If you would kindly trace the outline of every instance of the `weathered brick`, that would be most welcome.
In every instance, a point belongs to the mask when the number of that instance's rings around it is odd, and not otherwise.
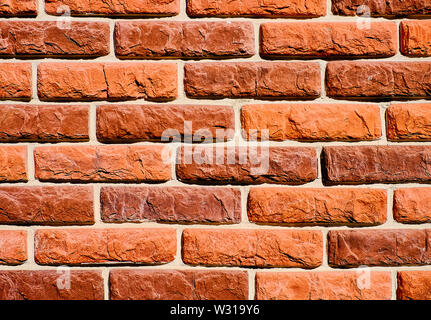
[[[367,230],[330,230],[328,234],[328,262],[330,266],[342,268],[349,268],[358,267],[362,265],[375,266],[391,266],[414,265],[422,265],[431,264],[431,251],[429,250],[431,243],[431,232],[427,229],[401,229],[397,230],[381,229],[371,229]]]
[[[414,271],[399,271],[397,275],[397,300],[431,300],[431,271],[422,271],[416,270]]]
[[[0,199],[1,207],[0,224],[29,224],[52,225],[85,224],[94,224],[93,199],[93,191],[91,187],[73,186],[30,186],[19,186],[14,187],[0,187]]]
[[[231,188],[209,188],[177,187],[103,187],[101,190],[101,212],[102,220],[106,222],[128,222],[151,221],[166,222],[189,223],[239,223],[241,220],[241,197],[240,190]]]
[[[78,101],[107,100],[111,101],[144,99],[154,101],[166,101],[175,99],[177,95],[177,69],[176,64],[170,63],[112,63],[41,63],[38,67],[38,94],[40,99],[44,101]]]
[[[0,17],[19,17],[21,16],[26,17],[33,17],[37,15],[37,0],[7,0],[0,3]]]
[[[233,1],[227,0],[187,0],[187,12],[189,16],[194,17],[230,17],[236,17],[240,16],[251,17],[268,17],[272,18],[277,17],[317,17],[326,15],[326,2],[323,0],[276,0],[263,2],[258,0],[237,0]]]
[[[402,188],[394,191],[394,195],[393,212],[395,220],[401,223],[427,223],[431,222],[431,188]]]
[[[370,271],[369,275],[360,270],[355,272],[288,272],[282,273],[268,272],[258,272],[256,275],[256,299],[261,300],[390,300],[392,295],[392,287],[391,272]]]
[[[36,142],[89,141],[89,129],[88,125],[89,119],[89,107],[82,105],[34,105],[21,104],[17,105],[1,105],[0,126],[1,127],[0,138],[0,142],[12,142],[31,141]]]
[[[328,189],[324,188],[252,188],[249,193],[248,200],[248,217],[251,222],[266,224],[299,224],[312,225],[316,224],[321,225],[350,225],[354,226],[383,224],[386,220],[387,200],[386,190],[370,189],[332,188]]]
[[[108,181],[125,182],[157,182],[166,181],[171,178],[170,165],[170,152],[168,147],[158,145],[144,146],[134,146],[121,145],[117,146],[70,146],[48,147],[37,147],[34,152],[35,166],[35,174],[36,178],[42,181],[85,182],[104,182]]]
[[[269,183],[292,184],[303,184],[317,179],[317,158],[315,148],[299,147],[204,147],[198,146],[196,147],[182,147],[178,148],[176,169],[177,177],[182,181],[188,183],[200,183],[205,184],[209,183],[218,184],[256,184]]]
[[[252,140],[258,139],[280,141],[288,140],[311,141],[346,141],[375,140],[381,137],[380,110],[377,105],[365,104],[261,104],[257,105],[246,105],[241,108],[241,120],[245,138]]]
[[[253,25],[249,22],[171,22],[167,21],[159,22],[135,21],[124,21],[116,23],[115,30],[115,47],[116,55],[121,58],[191,58],[195,59],[202,58],[220,58],[249,57],[254,54],[254,34]]]
[[[425,183],[430,181],[431,161],[431,147],[427,146],[343,146],[335,147],[324,147],[323,151],[324,159],[324,167],[323,172],[326,184],[350,184],[373,183],[395,183],[416,182]]]
[[[248,276],[246,271],[233,271],[183,270],[127,270],[115,269],[110,272],[110,298],[113,300],[248,300]]]
[[[96,57],[109,54],[109,24],[104,22],[62,22],[65,23],[70,23],[70,25],[61,26],[62,21],[0,21],[0,56],[13,57],[61,57],[66,58],[71,57],[75,58],[84,57]]]
[[[431,63],[427,62],[381,62],[377,61],[371,62],[344,61],[340,62],[329,62],[327,66],[326,75],[326,87],[328,96],[338,98],[384,99],[391,98],[428,98],[431,94]]]
[[[179,0],[129,0],[125,1],[119,0],[112,0],[108,2],[103,0],[94,0],[90,1],[84,0],[45,0],[45,9],[48,14],[55,15],[59,15],[70,14],[74,16],[92,16],[96,15],[109,17],[114,16],[168,16],[177,15],[179,12]]]
[[[98,140],[105,142],[170,141],[202,142],[202,140],[211,142],[216,141],[225,141],[233,138],[235,125],[234,110],[228,106],[200,105],[103,105],[97,107],[97,134]]]
[[[382,16],[386,17],[419,16],[425,16],[431,14],[431,2],[428,0],[410,0],[406,1],[402,0],[393,0],[389,1],[375,0],[332,0],[332,11],[334,14],[351,16],[355,15],[364,16]]]
[[[23,182],[27,181],[27,148],[24,146],[0,146],[0,182]]]
[[[55,229],[37,230],[35,234],[35,260],[38,264],[45,265],[71,265],[94,264],[119,263],[150,264],[161,264],[170,262],[175,258],[176,250],[176,233],[175,229],[165,228],[122,229]]]
[[[27,260],[27,231],[9,230],[0,230],[0,265],[19,265],[23,263]]]
[[[329,57],[349,57],[364,58],[387,57],[395,55],[397,51],[397,27],[395,23],[391,22],[377,22],[370,24],[369,28],[363,28],[356,22],[302,22],[276,23],[265,23],[261,24],[260,51],[261,55],[265,57],[304,57],[309,58],[320,57],[324,58]]]
[[[415,57],[426,57],[431,56],[431,21],[419,20],[421,21],[402,21],[400,24],[400,49],[403,55]]]
[[[431,141],[431,104],[396,104],[390,106],[386,111],[387,134],[388,140],[395,141]]]
[[[0,100],[20,100],[27,101],[31,100],[32,94],[31,82],[32,72],[30,63],[0,63]]]
[[[185,74],[184,81],[185,91],[188,96],[192,98],[256,98],[291,99],[295,98],[302,99],[313,99],[319,97],[321,93],[320,69],[318,64],[313,62],[308,63],[302,62],[231,62],[219,63],[212,62],[210,63],[189,63],[185,65]]]
[[[182,254],[184,263],[192,265],[217,266],[267,267],[289,267],[312,268],[318,267],[322,263],[323,245],[322,233],[320,231],[302,230],[273,230],[233,229],[186,229],[183,233],[183,249]]]
[[[0,300],[103,300],[104,296],[103,279],[100,271],[78,270],[39,270],[35,271],[27,270],[9,270],[7,271],[0,271]]]

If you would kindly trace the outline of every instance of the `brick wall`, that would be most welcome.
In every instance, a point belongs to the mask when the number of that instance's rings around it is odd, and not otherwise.
[[[275,0],[269,1],[247,0],[0,0],[0,299],[431,299],[431,187],[431,102],[431,20],[431,0]]]

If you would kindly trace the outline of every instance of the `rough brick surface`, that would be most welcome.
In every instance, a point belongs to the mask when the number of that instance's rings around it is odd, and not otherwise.
[[[402,53],[407,56],[418,57],[426,57],[431,56],[431,21],[425,21],[421,20],[419,21],[402,21],[400,24],[400,49]]]
[[[62,25],[60,21],[0,21],[0,56],[17,57],[45,57],[53,57],[57,56],[66,57],[96,57],[109,54],[109,24],[105,22],[69,22],[70,25]]]
[[[426,146],[346,146],[335,147],[324,147],[323,151],[324,157],[324,175],[325,179],[328,184],[347,184],[380,183],[429,182],[430,178],[431,163],[430,162],[431,148]]]
[[[37,0],[5,0],[0,3],[0,17],[17,17],[21,16],[26,17],[32,17],[37,15]]]
[[[32,98],[31,81],[32,72],[30,63],[0,63],[0,100],[19,100],[28,101]]]
[[[170,262],[174,259],[176,252],[176,233],[175,229],[166,228],[118,229],[55,229],[37,230],[35,234],[35,260],[38,264],[45,265],[70,265],[93,264],[120,263],[153,264],[161,264]]]
[[[384,1],[378,0],[332,0],[332,12],[335,14],[351,16],[355,15],[362,16],[369,16],[367,15],[376,16],[395,17],[406,16],[425,16],[431,14],[431,2],[428,0],[411,0],[407,1],[399,0]],[[364,6],[368,7],[367,10]]]
[[[394,219],[399,222],[404,223],[427,223],[431,221],[431,188],[402,188],[394,191],[394,198],[393,209]]]
[[[386,57],[395,55],[397,50],[397,33],[396,24],[392,22],[379,22],[370,24],[370,28],[363,28],[356,22],[302,22],[274,23],[265,23],[261,25],[260,54],[265,57],[305,57],[309,58],[318,57],[354,57],[361,58]]]
[[[216,57],[218,58],[247,57],[254,55],[254,36],[253,25],[248,22],[159,22],[125,21],[116,23],[115,32],[115,41],[116,55],[122,58],[206,58]]]
[[[240,190],[231,188],[206,188],[184,187],[103,187],[101,190],[101,213],[102,219],[106,222],[130,222],[149,221],[187,223],[239,223],[241,220],[241,197]]]
[[[155,101],[165,101],[175,99],[177,94],[177,68],[175,64],[169,63],[112,63],[41,63],[38,67],[38,94],[40,99],[44,101],[59,101],[128,100],[145,99]]]
[[[207,141],[211,142],[216,141],[224,141],[232,139],[235,127],[234,110],[228,106],[200,105],[103,105],[97,107],[97,136],[100,141],[109,142],[164,141],[181,141],[194,142]]]
[[[328,96],[336,98],[358,99],[417,98],[428,98],[431,94],[431,63],[427,62],[410,61],[396,62],[383,62],[377,61],[369,62],[344,61],[340,62],[330,62],[327,67],[326,74],[326,86]]]
[[[106,182],[110,181],[123,182],[160,182],[169,180],[171,176],[169,159],[170,155],[167,147],[157,145],[145,146],[130,146],[123,145],[119,146],[75,146],[41,147],[36,148],[34,153],[35,165],[35,174],[36,178],[42,181],[87,182]]]
[[[277,141],[289,140],[310,141],[344,141],[377,140],[381,135],[380,112],[378,105],[346,104],[264,104],[260,105],[246,105],[241,108],[241,122],[245,137],[252,140],[263,140],[267,139]]]
[[[274,62],[270,63],[266,62],[233,62],[228,63],[192,63],[186,64],[185,69],[184,85],[187,96],[194,98],[262,98],[285,99],[290,98],[311,99],[319,97],[321,93],[321,86],[319,65],[315,63],[289,62]]]
[[[265,267],[289,267],[312,268],[318,267],[322,262],[323,237],[321,231],[301,230],[288,230],[218,229],[186,229],[183,233],[183,250],[182,254],[184,263],[192,265],[220,266]]]
[[[330,189],[286,188],[252,188],[249,193],[248,200],[248,214],[249,220],[256,223],[269,224],[298,224],[311,225],[315,224],[324,225],[350,225],[354,226],[383,224],[386,220],[387,200],[386,190],[368,189],[356,189],[344,188]]]
[[[399,271],[397,278],[397,298],[400,300],[431,300],[431,271]]]
[[[103,279],[100,271],[78,270],[40,270],[36,271],[24,270],[15,270],[13,271],[0,271],[0,300],[103,300],[104,296]]]
[[[386,111],[387,133],[388,139],[392,141],[431,141],[431,104],[396,104],[390,106]]]
[[[27,259],[27,231],[9,230],[0,230],[0,265],[18,265],[24,263]]]
[[[72,142],[89,140],[89,107],[82,105],[1,105],[0,122],[1,131],[0,133],[0,142],[19,142],[23,141],[46,142],[57,142],[68,141]]]
[[[27,181],[27,148],[24,146],[0,146],[0,182],[23,182]]]
[[[0,201],[1,205],[0,224],[30,224],[53,225],[84,224],[94,224],[93,195],[93,191],[91,187],[65,186],[40,186],[27,187],[0,187]]]
[[[430,249],[431,234],[428,229],[405,229],[395,230],[381,229],[379,230],[330,230],[328,236],[328,262],[332,267],[347,268],[357,267],[362,265],[375,266],[425,265],[431,263],[431,254]]]
[[[248,277],[246,271],[197,271],[189,270],[185,271],[169,270],[125,270],[115,269],[110,272],[110,297],[114,300],[223,300],[248,300]]]
[[[323,0],[297,0],[293,1],[285,0],[280,0],[268,1],[264,3],[258,0],[237,0],[233,1],[225,0],[187,0],[187,12],[190,17],[203,17],[207,16],[212,17],[217,16],[226,17],[230,16],[235,17],[239,16],[258,17],[316,17],[326,15],[326,2]]]
[[[179,0],[129,0],[125,1],[117,0],[113,0],[108,2],[103,0],[95,0],[91,1],[83,0],[45,0],[46,13],[54,15],[62,15],[66,13],[79,16],[84,15],[119,16],[169,16],[179,14]]]
[[[268,183],[291,184],[303,184],[312,181],[317,178],[317,159],[315,149],[302,147],[202,147],[183,147],[178,149],[176,169],[177,176],[181,181],[189,183],[238,184],[257,184]]]
[[[256,276],[256,299],[263,300],[387,300],[391,299],[391,288],[392,290],[391,276],[389,272],[371,272],[367,274],[363,272],[294,272],[276,273],[272,272],[268,273],[258,272]]]

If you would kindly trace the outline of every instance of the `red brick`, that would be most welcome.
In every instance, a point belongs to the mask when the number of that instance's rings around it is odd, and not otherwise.
[[[428,98],[431,94],[431,63],[427,62],[404,62],[385,62],[375,61],[371,62],[357,61],[344,61],[340,62],[329,62],[327,66],[326,75],[326,86],[328,96],[335,98],[377,99],[392,98]]]
[[[240,190],[231,188],[200,188],[186,187],[103,187],[101,190],[101,212],[102,220],[106,222],[133,222],[148,221],[190,223],[239,223],[241,220],[241,195]]]
[[[177,270],[127,270],[115,269],[110,272],[110,298],[113,300],[248,300],[248,276],[246,271],[239,271]]]
[[[32,94],[32,87],[31,82],[32,72],[30,63],[0,63],[0,100],[20,100],[27,101],[31,100]]]
[[[299,147],[200,147],[182,147],[178,149],[176,169],[177,177],[182,181],[187,183],[240,184],[259,184],[266,183],[289,184],[303,184],[317,179],[317,158],[315,148]]]
[[[98,140],[105,142],[169,141],[171,139],[176,141],[185,140],[189,142],[205,140],[206,141],[224,141],[232,139],[234,134],[235,122],[234,112],[232,108],[228,106],[200,105],[103,105],[97,107],[97,134]]]
[[[397,27],[395,23],[391,22],[373,22],[369,28],[363,28],[356,22],[301,22],[279,23],[265,23],[261,25],[260,51],[262,56],[267,57],[302,57],[311,58],[320,57],[324,58],[329,57],[349,57],[364,58],[387,57],[395,55],[397,51]]]
[[[431,141],[431,119],[430,121],[431,113],[431,104],[397,104],[389,106],[386,111],[387,133],[388,140],[395,141]]]
[[[44,101],[80,101],[107,100],[111,101],[144,99],[154,101],[166,101],[175,99],[177,94],[177,66],[172,63],[112,63],[41,63],[38,67],[38,94],[40,99]]]
[[[5,142],[12,142],[31,141],[36,142],[89,141],[89,130],[88,126],[89,118],[89,107],[81,105],[32,105],[20,104],[18,105],[2,105],[2,111],[0,115],[0,127],[2,128],[0,134],[0,141]]]
[[[272,272],[268,273],[260,272],[256,273],[256,299],[261,300],[390,300],[392,295],[392,287],[391,272],[366,271],[359,270],[355,272],[292,272],[278,273]]]
[[[53,225],[84,224],[94,224],[93,199],[93,191],[91,187],[67,186],[30,186],[17,186],[15,187],[0,187],[0,198],[1,208],[0,223],[5,224],[30,224]]]
[[[267,267],[289,267],[312,268],[318,267],[322,263],[323,245],[322,233],[320,231],[302,230],[273,230],[233,229],[186,229],[183,233],[183,249],[182,254],[184,263],[192,265],[217,266]]]
[[[285,99],[289,98],[308,99],[313,99],[319,97],[321,93],[320,66],[316,63],[294,62],[227,62],[225,63],[215,62],[209,63],[190,63],[185,65],[185,74],[184,83],[186,95],[192,98],[262,98]]]
[[[423,183],[431,181],[431,164],[430,160],[431,154],[431,147],[427,146],[339,146],[335,147],[324,147],[323,150],[324,159],[323,164],[323,172],[326,184],[350,184],[373,183],[395,183],[418,182]]]
[[[0,56],[15,57],[19,58],[24,57],[72,57],[76,58],[83,57],[96,57],[109,54],[109,24],[104,22],[63,22],[71,24],[66,27],[61,25],[62,21],[0,21]]]
[[[117,146],[70,146],[48,147],[37,147],[34,152],[35,164],[35,178],[44,181],[83,182],[106,182],[110,181],[121,182],[157,182],[166,181],[171,178],[170,159],[170,152],[168,147],[158,145],[144,146],[134,146],[121,145]]]
[[[21,16],[26,17],[33,17],[37,15],[37,0],[9,0],[3,1],[0,5],[0,17],[17,17]]]
[[[414,271],[399,271],[397,277],[397,300],[431,300],[431,271],[422,271],[416,270]]]
[[[244,105],[241,110],[241,120],[245,138],[252,140],[259,139],[279,141],[289,140],[310,141],[346,141],[375,140],[381,137],[380,110],[377,105],[365,104],[257,104],[255,105]]]
[[[431,21],[419,20],[421,21],[402,21],[400,24],[400,49],[403,55],[414,57],[426,57],[431,56]]]
[[[381,266],[424,265],[431,264],[431,253],[430,249],[431,242],[431,232],[427,229],[400,229],[396,230],[384,229],[370,229],[366,230],[330,230],[328,234],[328,264],[333,267],[346,268],[358,267],[362,265],[377,266]]]
[[[0,230],[0,265],[19,265],[23,263],[27,260],[27,235],[26,231],[4,230]]]
[[[104,296],[103,279],[100,271],[76,270],[62,270],[40,270],[36,271],[24,270],[16,270],[0,271],[0,300],[103,300]]]
[[[431,188],[405,188],[401,189],[394,190],[394,195],[393,212],[395,220],[401,223],[427,223],[431,222]]]
[[[27,181],[27,148],[24,146],[0,146],[0,182],[23,182]]]
[[[251,17],[267,17],[271,18],[278,17],[316,17],[326,15],[326,2],[323,0],[298,0],[294,1],[284,0],[275,0],[262,2],[258,0],[238,0],[234,1],[226,0],[187,0],[187,12],[190,17],[212,17],[216,16],[221,17],[236,17],[240,16]]]
[[[37,230],[35,234],[35,260],[38,264],[45,265],[70,265],[93,264],[120,263],[149,264],[161,264],[170,262],[175,258],[176,250],[176,233],[175,229],[148,228],[144,229],[89,229],[57,229]]]
[[[386,220],[387,212],[387,195],[385,190],[373,189],[329,188],[331,189],[321,188],[252,188],[249,193],[248,200],[248,217],[251,222],[266,224],[280,224],[331,225],[350,225],[354,226],[383,224]]]
[[[398,17],[425,16],[431,14],[431,2],[428,0],[407,0],[409,1],[399,0],[384,1],[378,0],[332,0],[332,11],[334,14],[351,16],[355,15],[364,16],[370,15],[373,16]],[[364,10],[364,6],[369,7],[368,11]]]
[[[45,0],[45,6],[47,14],[56,15],[63,15],[68,13],[74,16],[92,16],[96,15],[109,17],[116,16],[168,16],[177,15],[179,12],[179,0],[128,0],[126,1],[114,0],[107,2],[103,0],[94,0],[90,1],[84,0]]]
[[[249,22],[182,22],[178,21],[172,22],[167,21],[159,22],[137,21],[124,21],[116,23],[115,32],[115,47],[116,55],[121,58],[191,58],[195,59],[202,58],[221,58],[248,57],[254,55],[254,34],[253,25]]]

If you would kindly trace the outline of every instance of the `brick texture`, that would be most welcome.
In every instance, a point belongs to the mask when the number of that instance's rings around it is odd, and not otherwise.
[[[430,253],[431,187],[431,0],[4,0],[0,0],[0,300],[359,300],[431,299]],[[258,316],[269,318],[261,307]],[[231,314],[242,310],[231,306]]]
[[[248,297],[248,277],[246,271],[196,271],[190,270],[186,271],[166,270],[124,270],[116,269],[110,272],[110,297],[114,300],[223,300],[246,300]]]
[[[37,230],[35,234],[35,260],[38,264],[45,265],[66,265],[132,263],[143,264],[160,264],[167,263],[173,260],[176,253],[176,234],[174,229],[149,228],[141,229],[55,229]]]

